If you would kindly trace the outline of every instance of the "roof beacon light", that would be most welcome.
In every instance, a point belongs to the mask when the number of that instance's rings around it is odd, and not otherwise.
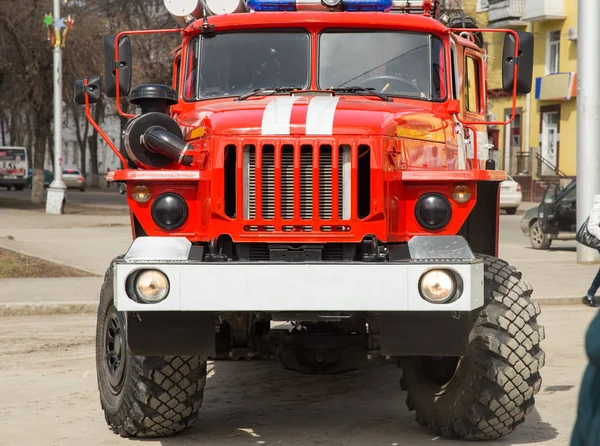
[[[341,5],[344,11],[352,12],[363,11],[376,11],[385,12],[391,10],[394,5],[394,0],[248,0],[247,3],[249,9],[259,12],[270,11],[290,11],[334,8]]]
[[[257,12],[268,11],[296,11],[296,0],[248,0],[247,3],[248,8]]]
[[[343,0],[343,9],[350,12],[363,11],[374,11],[385,12],[391,10],[394,5],[393,0]]]

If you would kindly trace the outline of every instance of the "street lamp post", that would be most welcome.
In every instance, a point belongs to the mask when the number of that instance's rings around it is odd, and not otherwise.
[[[600,3],[596,0],[578,0],[578,22],[579,36],[577,44],[578,81],[577,102],[577,228],[581,226],[588,216],[595,195],[600,193],[600,149],[598,145],[600,141],[600,54],[598,50],[600,46]],[[598,252],[579,244],[577,250],[577,263],[589,263],[599,261]]]
[[[62,104],[62,53],[60,44],[55,44],[53,51],[53,71],[54,105],[54,178],[48,190],[46,205],[46,214],[62,214],[64,210],[64,204],[66,197],[66,187],[63,181],[62,176],[62,113],[63,109]],[[54,23],[60,22],[60,0],[54,0],[53,9]]]

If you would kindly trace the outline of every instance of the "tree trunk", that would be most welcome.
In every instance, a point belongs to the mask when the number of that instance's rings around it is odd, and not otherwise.
[[[44,166],[46,151],[46,143],[51,133],[50,129],[51,115],[47,110],[43,109],[38,112],[36,117],[35,138],[35,149],[33,165],[32,191],[31,200],[33,203],[40,204],[44,202]]]
[[[75,104],[71,103],[69,107],[73,116],[75,126],[76,138],[78,143],[80,155],[80,168],[83,176],[87,178],[87,161],[86,157],[88,136],[89,132],[89,122],[86,118],[84,127],[83,134],[81,133],[80,122],[81,121],[80,116],[79,108]]]
[[[31,112],[26,112],[26,128],[27,132],[26,147],[27,156],[31,167],[33,156],[33,148],[34,134],[32,122]]]
[[[2,141],[2,146],[6,146],[5,129],[5,117],[3,113],[1,114],[0,115],[0,130]]]
[[[91,136],[88,138],[88,142],[90,150],[91,169],[90,184],[90,188],[100,188],[98,162],[98,132],[94,129]],[[98,124],[102,120],[104,112],[104,105],[101,97],[100,100],[96,103],[94,113],[94,119]]]

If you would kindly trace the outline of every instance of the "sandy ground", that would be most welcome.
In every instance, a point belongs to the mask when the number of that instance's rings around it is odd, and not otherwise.
[[[193,428],[173,439],[138,442],[119,438],[108,430],[99,406],[93,355],[93,337],[95,318],[90,315],[76,316],[0,317],[0,434],[0,445],[124,445],[129,444],[174,445],[342,445],[346,446],[405,445],[448,445],[457,443],[433,437],[418,426],[404,404],[404,394],[398,386],[399,371],[395,366],[379,364],[346,375],[329,377],[306,376],[283,370],[274,361],[236,362],[219,362],[211,365],[204,406],[200,418]],[[543,372],[544,382],[534,411],[518,431],[503,440],[485,443],[489,445],[567,445],[574,420],[579,382],[586,363],[582,342],[584,332],[594,311],[581,307],[545,307],[542,321],[546,327],[547,339],[544,344],[548,362]]]

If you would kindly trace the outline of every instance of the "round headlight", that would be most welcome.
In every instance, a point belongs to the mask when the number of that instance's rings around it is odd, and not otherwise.
[[[450,272],[443,270],[430,270],[421,277],[419,285],[421,296],[426,300],[432,303],[444,303],[452,299],[456,292],[456,281]]]
[[[186,221],[188,214],[188,209],[185,200],[179,195],[172,193],[165,193],[156,198],[156,199],[152,205],[151,213],[154,221],[160,228],[170,230],[178,228]]]
[[[328,7],[332,7],[331,8],[339,6],[341,4],[341,0],[322,0],[322,4]]]
[[[169,281],[165,274],[157,270],[147,270],[140,273],[137,277],[135,283],[135,291],[138,298],[145,303],[156,303],[160,302],[166,298],[169,292]]]
[[[449,223],[452,213],[451,205],[447,198],[440,194],[436,193],[431,193],[423,196],[419,199],[415,207],[415,215],[418,222],[421,226],[427,229],[433,230],[442,228]]]

